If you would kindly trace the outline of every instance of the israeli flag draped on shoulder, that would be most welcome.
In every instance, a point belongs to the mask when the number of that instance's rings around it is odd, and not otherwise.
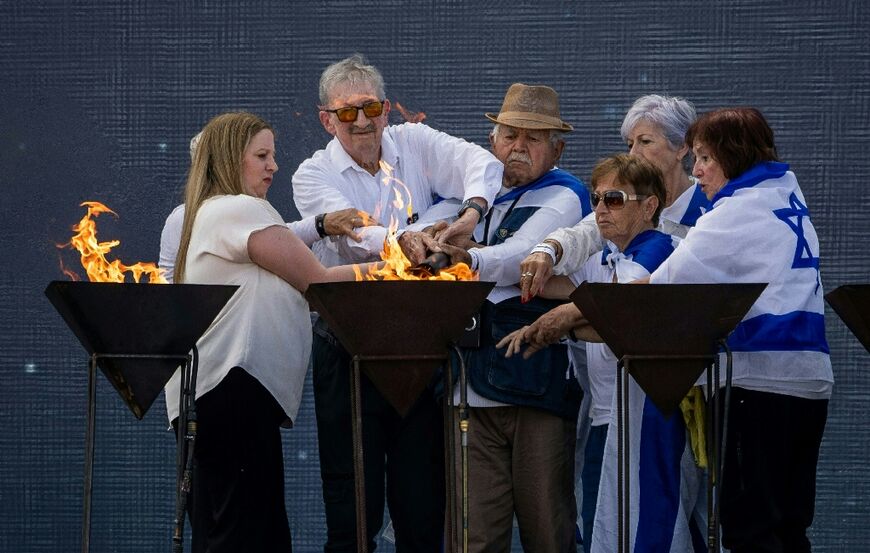
[[[619,282],[630,282],[619,273],[617,261],[626,258],[643,267],[647,274],[636,275],[635,279],[643,278],[656,269],[674,250],[676,240],[671,236],[656,230],[647,230],[635,236],[623,252],[619,252],[611,241],[607,241],[601,256],[601,264],[617,269],[617,277]]]
[[[703,472],[695,464],[683,419],[679,413],[667,418],[660,413],[633,379],[629,379],[631,388],[629,396],[631,437],[631,535],[632,551],[654,551],[681,553],[706,551],[700,530],[706,526]],[[674,250],[678,239],[656,230],[647,230],[637,235],[621,253],[610,241],[601,254],[587,262],[586,271],[595,274],[599,281],[610,281],[614,271],[620,284],[650,275]],[[591,544],[591,553],[610,553],[618,549],[618,519],[616,427],[612,417],[608,429]],[[602,344],[589,344],[586,351],[589,356],[589,377],[607,396],[609,413],[615,413],[615,369],[618,359]],[[610,356],[597,355],[599,348]]]
[[[511,189],[511,191],[495,199],[494,204],[510,202],[531,190],[536,190],[555,185],[566,187],[576,194],[581,203],[583,215],[589,214],[592,210],[588,191],[584,183],[578,178],[564,170],[554,168],[549,171],[536,180],[529,184]]]
[[[812,399],[829,397],[833,380],[824,328],[824,303],[819,271],[819,244],[802,191],[787,164],[776,162],[762,162],[728,182],[712,200],[713,206],[697,223],[675,251],[651,276],[650,283],[768,283],[767,287],[728,340],[729,346],[734,352],[734,384],[761,391],[787,393]]]
[[[676,198],[671,205],[663,208],[660,215],[659,229],[668,234],[681,238],[685,237],[689,229],[695,225],[697,221],[710,207],[710,203],[698,184],[696,179],[692,178],[692,185]]]

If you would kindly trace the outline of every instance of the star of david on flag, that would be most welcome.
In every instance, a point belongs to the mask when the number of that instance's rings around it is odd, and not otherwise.
[[[817,281],[820,282],[819,275],[819,257],[814,255],[804,234],[803,221],[805,217],[809,219],[809,211],[807,207],[801,203],[796,194],[793,191],[789,198],[790,207],[773,210],[774,215],[785,223],[797,236],[796,248],[792,268],[812,268],[816,270],[817,274]]]

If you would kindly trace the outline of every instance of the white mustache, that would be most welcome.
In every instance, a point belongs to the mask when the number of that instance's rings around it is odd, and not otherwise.
[[[511,163],[509,162],[516,161],[521,162],[531,166],[532,165],[532,161],[529,155],[524,153],[516,152],[512,152],[508,157],[506,163]]]
[[[374,132],[375,128],[374,124],[371,124],[366,127],[361,129],[357,127],[350,127],[350,134],[361,134],[365,133]]]

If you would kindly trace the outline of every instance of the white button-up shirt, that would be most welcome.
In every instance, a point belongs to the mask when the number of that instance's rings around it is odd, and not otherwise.
[[[336,139],[302,163],[292,178],[294,200],[302,218],[352,207],[368,212],[384,226],[360,228],[363,240],[360,244],[343,236],[317,241],[312,248],[325,267],[374,260],[382,249],[389,224],[394,219],[399,230],[410,224],[409,219],[426,212],[437,197],[463,199],[482,197],[490,206],[501,187],[503,166],[490,152],[476,145],[433,129],[425,125],[408,123],[385,128],[381,145],[381,160],[390,166],[391,170],[380,169],[372,176],[351,158]],[[395,201],[398,195],[405,204],[402,208]],[[411,201],[411,214],[406,210],[409,197]]]

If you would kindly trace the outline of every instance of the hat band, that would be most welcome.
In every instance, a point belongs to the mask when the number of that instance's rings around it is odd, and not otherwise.
[[[565,125],[560,118],[537,113],[513,111],[499,112],[497,119],[500,120],[515,119],[543,123],[551,125],[556,128],[561,128]]]

